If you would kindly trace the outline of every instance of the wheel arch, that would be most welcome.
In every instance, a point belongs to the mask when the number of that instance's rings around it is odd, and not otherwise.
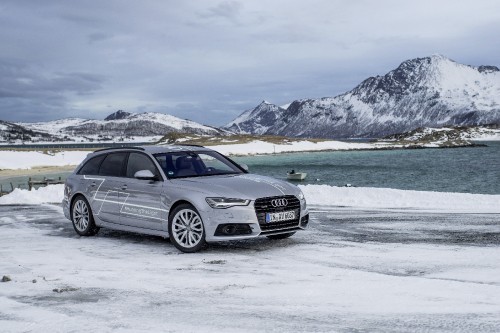
[[[169,222],[172,215],[172,214],[177,207],[183,204],[188,204],[192,206],[196,209],[198,210],[196,206],[191,202],[185,199],[180,199],[175,202],[174,202],[170,208],[168,216]]]
[[[89,201],[86,196],[82,193],[80,192],[78,192],[73,194],[69,203],[69,207],[70,215],[71,217],[73,213],[73,205],[76,198],[80,196],[84,197],[84,198],[89,204],[89,208],[92,209],[92,207],[90,205]]]

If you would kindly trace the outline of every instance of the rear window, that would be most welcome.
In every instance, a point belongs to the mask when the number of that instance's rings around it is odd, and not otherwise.
[[[78,174],[83,175],[98,175],[99,171],[99,167],[106,155],[101,155],[92,158],[87,161],[79,171]]]
[[[124,167],[125,159],[128,153],[112,153],[108,154],[100,166],[99,175],[103,176],[122,177],[122,171]]]

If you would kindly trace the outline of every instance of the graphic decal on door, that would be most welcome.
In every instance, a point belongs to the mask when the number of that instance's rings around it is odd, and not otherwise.
[[[99,215],[104,204],[115,204],[120,205],[120,213],[154,219],[163,220],[162,213],[168,214],[168,210],[159,208],[135,204],[127,202],[130,196],[130,193],[112,190],[102,191],[100,189],[105,181],[105,178],[89,177],[84,175],[84,179],[89,180],[94,180],[100,182],[91,200],[101,202],[96,211],[95,215]]]

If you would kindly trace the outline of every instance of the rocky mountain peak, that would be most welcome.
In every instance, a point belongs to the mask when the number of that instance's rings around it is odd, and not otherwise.
[[[500,70],[497,66],[483,65],[478,67],[478,71],[482,73],[488,73],[499,72]]]
[[[233,131],[243,133],[296,136],[339,138],[360,137],[378,137],[395,133],[408,131],[420,127],[464,126],[500,123],[500,78],[499,69],[495,66],[473,66],[461,64],[442,55],[436,54],[431,56],[406,60],[385,75],[370,77],[350,91],[335,97],[327,97],[319,99],[304,99],[293,101],[286,110],[271,104],[260,103],[256,108],[246,111],[226,127]]]
[[[134,114],[121,110],[119,110],[109,115],[104,119],[105,121],[118,120],[125,119]]]

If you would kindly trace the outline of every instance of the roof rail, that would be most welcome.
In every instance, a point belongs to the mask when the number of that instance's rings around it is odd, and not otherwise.
[[[98,152],[110,150],[124,149],[135,150],[139,150],[143,151],[146,150],[142,147],[132,146],[123,146],[121,147],[112,147],[95,150],[94,152]]]
[[[191,144],[179,144],[175,143],[171,145],[180,146],[185,146],[200,147],[205,148],[205,147],[201,145]]]

